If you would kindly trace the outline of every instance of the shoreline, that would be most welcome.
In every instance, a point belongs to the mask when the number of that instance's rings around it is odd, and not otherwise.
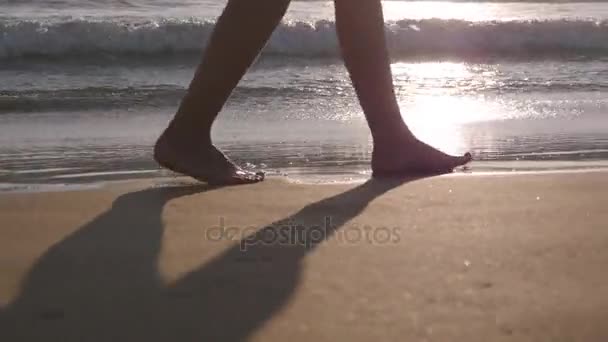
[[[182,175],[177,174],[158,177],[147,177],[110,180],[102,180],[87,182],[45,183],[20,183],[0,182],[0,194],[25,193],[62,192],[97,190],[124,185],[144,185],[161,187],[173,184],[205,184]],[[468,171],[458,170],[452,173],[429,177],[429,178],[444,177],[513,177],[529,175],[533,176],[588,173],[592,174],[599,173],[608,173],[608,168],[600,167],[596,168],[588,168],[541,170],[531,171],[527,170],[517,171]],[[327,177],[316,175],[298,176],[294,177],[272,174],[266,176],[265,182],[283,182],[287,184],[314,185],[353,185],[362,184],[371,178],[368,174],[363,174],[355,178],[346,179],[335,175]]]

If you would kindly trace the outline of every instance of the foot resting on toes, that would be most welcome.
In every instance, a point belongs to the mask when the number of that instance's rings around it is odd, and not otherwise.
[[[467,153],[462,156],[452,156],[442,152],[417,139],[411,135],[405,135],[396,139],[384,141],[375,144],[372,159],[372,165],[373,177],[377,178],[396,177],[401,177],[411,175],[428,175],[448,173],[452,172],[454,168],[467,164],[472,160],[471,154]]]

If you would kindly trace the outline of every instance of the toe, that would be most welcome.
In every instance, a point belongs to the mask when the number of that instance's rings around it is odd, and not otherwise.
[[[259,172],[255,173],[250,171],[241,170],[237,170],[231,178],[231,183],[234,184],[247,184],[260,182],[264,180],[264,176],[265,176],[263,172]]]
[[[463,155],[464,156],[459,156],[453,157],[452,161],[455,167],[464,165],[472,161],[473,158],[472,157],[471,153],[468,152]]]

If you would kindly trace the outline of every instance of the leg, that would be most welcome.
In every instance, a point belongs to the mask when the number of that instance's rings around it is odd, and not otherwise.
[[[263,175],[245,171],[236,166],[211,143],[211,128],[215,119],[239,81],[259,54],[275,28],[280,22],[288,7],[290,0],[230,0],[218,21],[200,64],[186,94],[181,103],[176,115],[156,143],[154,152],[156,161],[162,166],[205,182],[228,184],[235,184],[255,182],[263,179]]]
[[[414,173],[430,174],[434,173],[451,172],[455,167],[468,163],[471,159],[470,153],[460,157],[447,155],[416,139],[403,121],[394,92],[390,63],[384,32],[384,20],[380,0],[334,0],[336,11],[336,25],[344,60],[370,128],[374,143],[372,159],[372,169],[376,177],[404,175]]]

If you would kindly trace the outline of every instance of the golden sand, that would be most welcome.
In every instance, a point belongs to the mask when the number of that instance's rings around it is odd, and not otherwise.
[[[95,190],[65,192],[0,194],[0,341],[484,341],[608,341],[608,178],[605,172],[588,173],[487,176],[449,176],[405,182],[370,182],[360,185],[302,185],[273,180],[254,185],[214,189],[188,183],[161,187],[157,181],[123,183]]]

